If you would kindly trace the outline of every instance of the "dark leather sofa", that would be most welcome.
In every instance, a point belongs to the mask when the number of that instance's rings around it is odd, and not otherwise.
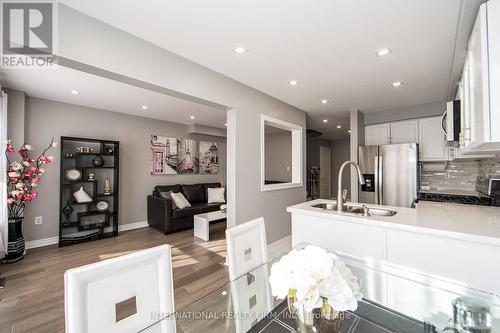
[[[170,234],[176,231],[193,228],[193,219],[194,215],[213,211],[219,210],[222,203],[207,203],[208,199],[208,188],[221,188],[221,183],[201,183],[203,184],[182,185],[178,184],[174,185],[160,185],[155,187],[152,195],[147,196],[147,208],[148,222],[149,226],[156,228],[166,234]],[[161,197],[161,192],[172,191],[175,193],[182,192],[191,205],[191,207],[180,209],[172,209],[172,200]]]

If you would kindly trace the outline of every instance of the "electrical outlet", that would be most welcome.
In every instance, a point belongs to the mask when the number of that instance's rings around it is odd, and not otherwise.
[[[42,223],[42,216],[37,216],[39,217],[35,217],[35,225],[41,225]]]

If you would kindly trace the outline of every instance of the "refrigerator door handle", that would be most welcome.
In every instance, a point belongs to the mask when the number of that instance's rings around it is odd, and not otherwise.
[[[379,203],[379,191],[378,193],[379,185],[379,180],[378,161],[379,156],[375,156],[374,161],[374,179],[375,185],[374,183],[375,193],[375,204],[378,205]]]
[[[379,197],[380,195],[379,204],[382,205],[383,205],[383,156],[380,156],[379,159]]]

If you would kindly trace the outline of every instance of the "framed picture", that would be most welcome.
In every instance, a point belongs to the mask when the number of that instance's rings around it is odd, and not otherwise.
[[[177,173],[182,174],[195,174],[199,173],[199,168],[198,145],[195,140],[187,139],[183,139],[178,146],[178,156]]]
[[[179,140],[176,138],[159,136],[155,135],[151,135],[151,153],[150,157],[151,173],[153,175],[174,175],[178,173],[178,150]]]
[[[214,174],[218,173],[218,162],[219,164],[218,155],[218,143],[212,142],[201,141],[199,145],[199,169],[201,174]]]

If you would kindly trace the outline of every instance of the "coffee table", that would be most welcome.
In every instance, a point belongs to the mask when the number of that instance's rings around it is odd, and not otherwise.
[[[220,210],[212,212],[194,215],[194,236],[201,239],[205,241],[209,241],[209,226],[210,222],[221,220],[227,218],[227,213],[224,213]]]

